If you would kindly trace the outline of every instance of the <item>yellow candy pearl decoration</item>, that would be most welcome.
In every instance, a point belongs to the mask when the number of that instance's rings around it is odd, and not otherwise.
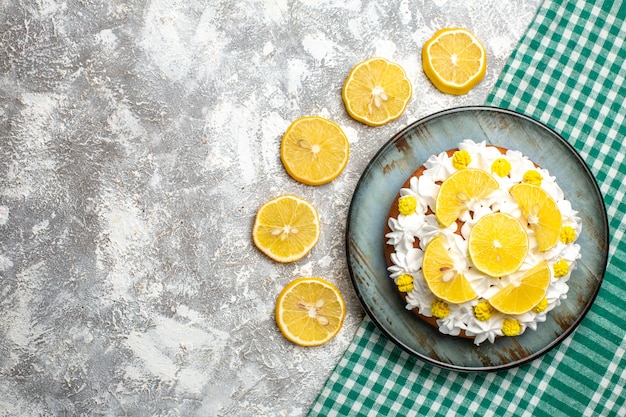
[[[414,286],[413,281],[414,283],[413,278],[411,275],[407,274],[402,274],[397,278],[396,283],[397,286],[399,291],[404,292],[409,292],[413,290]]]
[[[502,329],[502,331],[505,336],[516,336],[520,334],[521,332],[521,325],[519,321],[515,319],[509,318],[505,318],[503,322]]]
[[[400,197],[398,201],[398,209],[401,214],[406,215],[414,214],[417,207],[417,200],[415,196],[411,195],[405,195],[407,196]]]
[[[512,167],[510,163],[507,159],[503,158],[498,158],[492,163],[491,170],[497,175],[502,178],[508,175],[512,169]]]
[[[468,151],[464,150],[455,151],[452,157],[452,166],[458,170],[462,169],[467,168],[467,167],[471,161],[471,157]]]

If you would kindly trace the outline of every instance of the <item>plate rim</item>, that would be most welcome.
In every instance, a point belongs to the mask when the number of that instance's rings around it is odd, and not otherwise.
[[[370,160],[361,174],[352,194],[347,216],[345,234],[345,248],[348,270],[353,287],[361,305],[369,318],[382,333],[393,343],[411,356],[444,369],[465,372],[494,372],[514,368],[528,363],[546,354],[560,344],[576,330],[593,305],[604,280],[608,263],[610,232],[605,202],[599,186],[589,167],[577,150],[560,134],[550,127],[532,117],[517,111],[496,106],[480,105],[471,105],[447,108],[427,115],[411,123],[396,133],[382,145]],[[353,216],[353,209],[357,193],[377,160],[392,146],[408,132],[430,121],[447,115],[467,111],[474,111],[500,113],[519,118],[536,126],[548,132],[550,136],[562,143],[583,168],[585,174],[591,181],[593,190],[602,209],[602,214],[599,228],[604,232],[605,249],[602,254],[602,272],[598,282],[579,315],[573,320],[572,324],[553,340],[541,349],[522,358],[498,365],[484,366],[474,366],[458,365],[445,362],[413,350],[390,332],[376,316],[365,301],[364,296],[357,282],[353,268],[350,240],[351,221]]]

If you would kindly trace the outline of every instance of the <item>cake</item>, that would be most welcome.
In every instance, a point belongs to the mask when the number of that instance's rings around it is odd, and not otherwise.
[[[406,307],[444,334],[473,339],[474,344],[520,335],[529,329],[536,330],[539,323],[567,297],[569,280],[580,256],[580,247],[576,242],[582,230],[581,220],[552,175],[519,151],[465,139],[456,148],[433,155],[406,180],[390,207],[385,234],[385,253],[389,273]]]

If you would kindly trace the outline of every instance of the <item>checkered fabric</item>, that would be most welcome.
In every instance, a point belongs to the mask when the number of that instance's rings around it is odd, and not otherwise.
[[[556,348],[531,363],[505,371],[489,373],[461,373],[444,370],[414,358],[393,344],[366,318],[309,411],[309,416],[450,415],[513,416],[626,416],[626,244],[624,240],[626,203],[624,199],[626,166],[624,160],[626,133],[626,43],[626,5],[620,1],[547,0],[542,6],[503,71],[486,104],[512,109],[530,116],[556,130],[577,149],[597,179],[607,207],[610,232],[609,262],[604,281],[594,305],[575,332]]]

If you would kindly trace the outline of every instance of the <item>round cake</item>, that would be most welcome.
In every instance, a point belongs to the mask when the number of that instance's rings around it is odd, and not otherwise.
[[[475,142],[468,139],[458,144],[458,148],[445,151],[431,157],[405,182],[390,207],[385,236],[385,252],[389,273],[408,309],[447,335],[472,338],[476,346],[487,340],[493,343],[499,337],[520,335],[528,329],[537,330],[537,324],[546,320],[546,315],[567,297],[568,282],[580,256],[580,247],[576,241],[582,230],[581,220],[552,175],[518,151]]]

